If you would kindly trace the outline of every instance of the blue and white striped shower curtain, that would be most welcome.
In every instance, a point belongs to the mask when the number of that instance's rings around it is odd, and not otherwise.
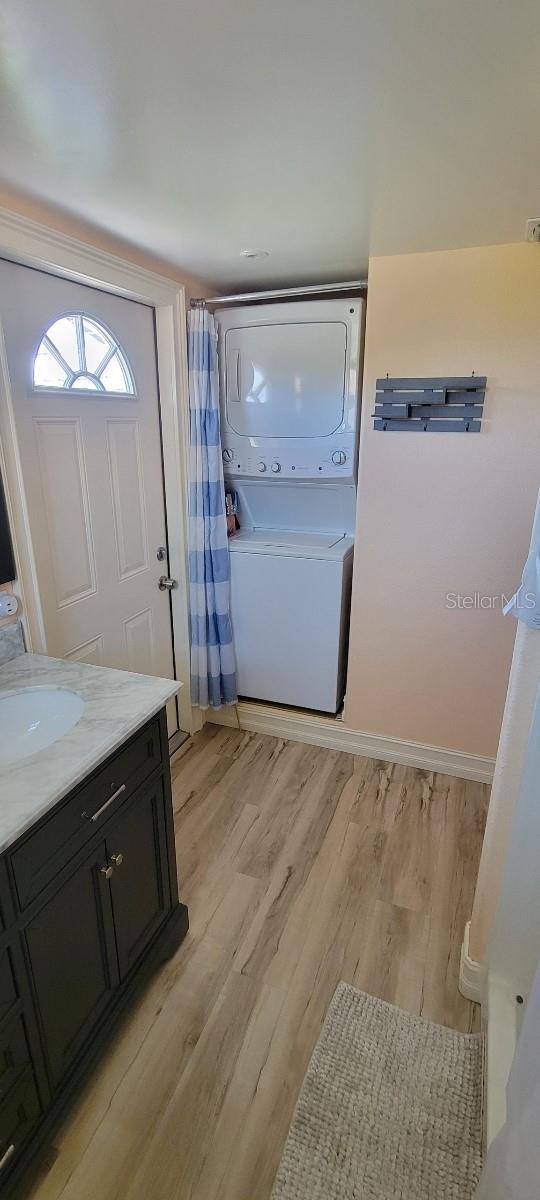
[[[217,338],[213,316],[201,305],[188,313],[188,352],[190,421],[189,556],[191,631],[191,695],[193,704],[205,708],[237,703],[235,662],[229,602],[230,588],[230,571],[220,437],[217,362]]]

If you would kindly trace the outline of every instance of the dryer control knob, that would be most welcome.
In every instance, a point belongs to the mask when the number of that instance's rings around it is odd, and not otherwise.
[[[271,471],[274,473],[279,473],[281,470],[281,465],[277,460],[271,463]]]
[[[259,461],[257,465],[257,470],[261,473],[263,473],[267,471],[266,463],[262,461]]]
[[[346,461],[347,457],[345,452],[341,450],[337,450],[332,453],[332,460],[333,464],[338,465],[344,465]]]
[[[222,458],[224,463],[230,463],[233,458],[233,450],[229,448],[224,448],[222,451]]]

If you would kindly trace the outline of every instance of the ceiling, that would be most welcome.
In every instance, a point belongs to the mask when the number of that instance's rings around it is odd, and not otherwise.
[[[2,0],[0,169],[8,186],[136,244],[222,288],[349,279],[366,274],[368,256],[521,240],[527,218],[540,216],[540,4],[535,0],[341,0],[82,0]],[[244,248],[269,250],[267,259],[241,259]]]

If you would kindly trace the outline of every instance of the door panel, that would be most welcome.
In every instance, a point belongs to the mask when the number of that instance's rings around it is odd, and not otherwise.
[[[111,826],[107,836],[108,859],[115,868],[110,881],[120,976],[122,980],[156,933],[170,907],[170,895],[166,849],[164,781],[160,778],[149,788],[124,807],[122,813]]]
[[[67,1072],[109,1003],[118,978],[109,884],[101,869],[107,865],[105,844],[103,842],[79,865],[27,926],[25,936],[43,1032],[52,1085],[57,1085]]]
[[[131,670],[155,675],[155,644],[153,622],[153,615],[151,609],[146,609],[124,621],[124,630],[127,658]]]
[[[157,587],[160,576],[167,573],[167,563],[156,559],[159,546],[167,546],[153,314],[150,308],[16,264],[0,261],[0,316],[5,336],[16,427],[49,654],[174,678],[170,596]],[[103,371],[93,391],[80,379],[72,389],[48,385],[55,372],[40,376],[48,386],[35,390],[32,366],[43,335],[63,314],[83,313],[111,333],[122,350],[134,380],[135,394],[104,392],[114,360]],[[104,346],[98,333],[86,355],[88,370],[97,369]],[[176,701],[169,703],[169,735],[177,730]],[[63,347],[67,356],[77,353],[75,345]],[[57,379],[68,378],[61,367]]]
[[[89,640],[74,648],[63,656],[68,660],[83,662],[93,665],[105,666],[104,660],[103,637],[99,636]]]
[[[40,418],[34,420],[43,498],[56,594],[56,604],[58,609],[95,594],[97,589],[95,559],[80,420],[76,419],[50,419]]]
[[[112,487],[114,521],[118,559],[118,576],[121,581],[138,572],[148,569],[148,547],[147,524],[142,473],[140,442],[140,428],[138,420],[107,420],[107,433],[108,453]]]

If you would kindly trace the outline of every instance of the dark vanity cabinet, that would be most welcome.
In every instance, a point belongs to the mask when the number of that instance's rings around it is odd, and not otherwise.
[[[0,1194],[9,1194],[32,1154],[45,1139],[107,1039],[115,1019],[127,1005],[130,996],[159,961],[171,955],[188,929],[187,909],[178,900],[166,719],[164,713],[153,719],[12,846],[0,861],[1,940],[0,963]]]

